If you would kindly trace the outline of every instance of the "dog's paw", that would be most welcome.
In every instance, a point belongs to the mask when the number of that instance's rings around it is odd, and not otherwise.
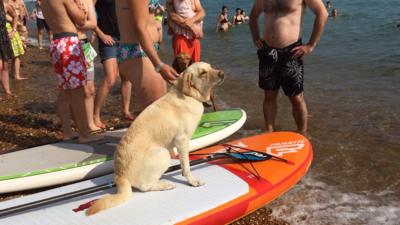
[[[201,186],[205,184],[205,182],[199,179],[192,179],[188,181],[190,185],[194,187],[197,187]]]
[[[176,187],[175,183],[168,181],[162,180],[159,182],[160,190],[170,190],[176,188]]]

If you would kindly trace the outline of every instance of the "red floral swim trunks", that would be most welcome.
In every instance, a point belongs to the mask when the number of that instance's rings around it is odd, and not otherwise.
[[[81,87],[86,85],[86,79],[87,71],[86,66],[85,59],[82,47],[79,40],[77,36],[68,36],[70,37],[65,37],[54,39],[52,41],[50,48],[51,61],[54,67],[56,75],[58,76],[58,89],[69,90]]]

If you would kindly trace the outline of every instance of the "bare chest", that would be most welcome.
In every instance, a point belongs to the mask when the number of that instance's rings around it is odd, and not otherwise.
[[[294,12],[298,10],[301,10],[303,4],[303,0],[263,0],[263,4],[264,12],[267,13],[287,13]]]

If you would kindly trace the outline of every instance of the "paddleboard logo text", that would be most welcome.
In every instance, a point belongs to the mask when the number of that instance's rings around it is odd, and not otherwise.
[[[300,140],[296,141],[284,142],[275,143],[271,144],[266,150],[267,153],[275,156],[280,157],[286,154],[292,153],[296,153],[300,150],[304,148],[304,140]]]

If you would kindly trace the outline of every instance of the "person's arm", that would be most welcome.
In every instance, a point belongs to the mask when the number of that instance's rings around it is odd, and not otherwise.
[[[80,27],[85,25],[86,20],[86,16],[84,11],[78,7],[77,3],[73,0],[66,0],[63,2],[67,12],[70,17],[74,23]]]
[[[196,14],[193,18],[189,19],[194,23],[195,23],[203,21],[204,18],[206,14],[205,15],[205,11],[201,4],[200,0],[194,0],[194,11]]]
[[[13,6],[9,4],[7,4],[7,9],[6,7],[7,14],[8,14],[12,17],[12,21],[11,23],[13,31],[16,31],[17,26],[18,22],[18,17],[15,10]]]
[[[174,7],[173,2],[173,0],[167,0],[167,12],[168,20],[171,20],[175,23],[180,25],[184,25],[185,21],[185,19],[177,14]]]
[[[154,50],[152,41],[151,41],[149,33],[147,29],[147,21],[149,17],[148,2],[141,0],[129,0],[131,12],[133,29],[140,45],[154,66],[155,68],[159,68],[162,76],[165,80],[174,80],[178,78],[179,74],[171,67],[163,63],[160,59],[156,51]]]
[[[87,2],[88,13],[88,17],[86,21],[84,26],[80,27],[84,29],[89,29],[94,30],[97,26],[97,22],[94,7],[92,0],[86,0]]]
[[[263,11],[263,5],[262,0],[256,0],[253,6],[250,14],[249,25],[253,41],[254,45],[259,49],[261,49],[263,47],[262,38],[260,38],[259,27],[258,21],[259,17]]]
[[[319,40],[322,35],[324,28],[326,22],[328,17],[328,13],[322,1],[318,0],[305,0],[306,5],[308,6],[315,15],[314,23],[312,33],[309,41],[307,44],[296,47],[292,50],[293,56],[297,58],[302,58],[303,56],[312,52],[316,46]]]

